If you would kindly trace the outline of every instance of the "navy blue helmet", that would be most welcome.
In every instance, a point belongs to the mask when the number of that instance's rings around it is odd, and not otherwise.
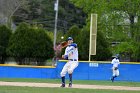
[[[68,37],[67,41],[68,40],[73,40],[73,38],[72,37]]]

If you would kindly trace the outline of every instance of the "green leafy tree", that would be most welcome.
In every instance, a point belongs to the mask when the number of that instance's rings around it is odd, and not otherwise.
[[[67,34],[64,35],[64,39],[63,40],[67,41],[68,36],[69,37],[72,37],[74,41],[74,43],[77,43],[78,41],[78,35],[79,35],[81,30],[79,28],[77,25],[75,25],[71,27],[67,33]],[[64,49],[63,48],[62,53],[64,53]],[[78,46],[79,46],[79,45],[78,44]]]
[[[140,5],[140,1],[138,0],[126,0],[128,1],[124,0],[117,0],[119,1],[112,0],[114,1],[110,2],[112,6],[109,5],[109,7],[113,9],[113,11],[119,11],[123,13],[127,14],[127,19],[129,19],[130,23],[130,35],[133,39],[134,35],[134,34],[136,30],[135,29],[135,25],[134,27],[135,23],[135,18],[138,17],[139,17],[140,13],[140,9],[139,11],[140,6],[138,5]]]
[[[45,31],[47,31],[41,28],[39,28],[35,30],[36,32],[34,37],[33,40],[34,43],[32,49],[32,57],[36,59],[37,63],[37,65],[45,65],[44,61],[47,59],[49,59],[53,57],[54,55],[53,47],[53,43],[51,39]]]
[[[17,28],[15,32],[11,37],[9,42],[9,46],[7,50],[7,52],[10,56],[15,57],[16,60],[18,64],[25,64],[24,62],[24,58],[26,58],[26,57],[31,55],[30,51],[32,43],[30,39],[30,37],[31,37],[33,36],[31,30],[30,31],[30,26],[28,24],[24,23],[23,23],[21,24],[20,24],[18,28]]]
[[[97,51],[96,56],[93,56],[93,59],[101,61],[102,60],[107,60],[111,58],[112,54],[111,52],[109,43],[101,31],[98,31],[97,34],[97,40],[96,53]]]
[[[14,14],[13,18],[14,22],[14,23],[19,24],[21,22],[27,22],[31,24],[41,24],[49,31],[53,31],[54,29],[55,14],[54,7],[55,0],[25,0],[29,3],[25,3],[24,7],[19,8]],[[75,7],[71,2],[70,4],[69,0],[59,0],[59,4],[58,17],[58,25],[57,27],[58,31],[62,31],[64,35],[65,34],[71,26],[76,24],[77,25],[81,28],[84,24],[85,26],[86,15],[82,10],[82,9]]]
[[[89,56],[89,39],[90,35],[89,30],[86,29],[88,28],[84,28],[81,30],[76,26],[72,26],[68,32],[65,36],[67,38],[68,36],[72,36],[74,39],[74,43],[75,41],[78,45],[79,57],[80,60],[88,60]],[[98,33],[97,40],[97,55],[92,57],[92,61],[93,59],[96,60],[105,60],[109,59],[111,55],[111,51],[109,49],[109,45],[106,39],[100,30],[99,32],[96,33]]]
[[[9,46],[7,50],[7,51],[11,56],[15,57],[16,61],[19,63],[17,64],[29,64],[29,62],[26,62],[25,58],[34,58],[37,63],[37,65],[44,65],[44,61],[47,59],[52,57],[53,55],[53,51],[52,42],[50,38],[46,33],[45,30],[44,30],[40,28],[32,26],[34,27],[32,27],[29,25],[25,23],[20,24],[19,26],[13,35],[10,40]]]
[[[74,41],[74,43],[77,43],[78,41],[78,35],[79,35],[81,30],[79,28],[77,25],[73,25],[75,26],[72,26],[64,36],[64,39],[66,42],[68,37],[72,37]],[[64,52],[63,50],[62,52]],[[79,45],[78,44],[78,46],[79,46]]]
[[[131,40],[132,38],[133,42],[138,43],[139,41],[139,27],[140,19],[139,21],[140,13],[140,1],[138,0],[69,0],[77,6],[81,8],[89,15],[87,21],[87,25],[89,25],[90,14],[93,13],[99,14],[98,15],[98,31],[102,31],[106,38],[109,40],[111,46],[111,42],[125,42],[129,43]],[[137,58],[133,56],[139,53],[135,52],[132,52],[131,50],[129,50],[125,51],[128,53],[128,51],[129,51],[130,54],[128,55],[131,55],[131,60],[135,58]],[[122,49],[129,49],[129,46],[123,46],[124,48]],[[135,49],[131,49],[134,50],[138,48],[134,47],[131,47]],[[121,44],[120,46],[117,46],[121,48],[122,48]],[[136,45],[133,43],[131,43],[135,45],[132,46],[135,46]],[[125,43],[124,45],[126,45]],[[134,53],[136,54],[133,54]]]
[[[90,19],[91,12],[92,13],[98,14],[98,30],[102,31],[104,34],[106,38],[109,38],[107,39],[111,41],[109,42],[115,41],[113,40],[118,41],[127,40],[129,32],[129,27],[127,22],[126,24],[126,20],[129,19],[128,14],[124,12],[126,11],[122,11],[120,6],[122,5],[124,6],[126,5],[121,3],[125,1],[128,2],[125,0],[116,0],[118,1],[113,0],[109,1],[105,0],[69,0],[71,1],[77,6],[81,8],[83,8],[84,12],[86,12],[88,14],[87,25],[89,25]],[[118,40],[115,40],[116,39]]]
[[[81,30],[80,29],[77,25],[74,25],[68,30],[67,35],[66,33],[64,38],[67,39],[68,37],[72,37],[76,43],[77,41],[78,43],[77,37],[80,33]]]
[[[78,38],[77,42],[78,46],[79,56],[79,60],[88,60],[89,56],[89,37],[90,35],[88,30],[84,29],[82,29],[80,33],[81,34],[77,34]]]
[[[5,63],[6,58],[8,55],[6,53],[6,48],[8,47],[9,39],[12,34],[11,28],[10,30],[7,26],[3,25],[0,25],[0,63],[3,64]]]
[[[135,44],[138,46],[136,48],[135,50],[136,50],[135,53],[132,55],[132,56],[135,56],[133,58],[136,59],[136,61],[140,62],[140,52],[139,51],[140,51],[140,43]],[[134,54],[136,54],[134,55]]]
[[[133,41],[130,41],[130,42],[121,42],[121,43],[113,47],[112,47],[112,50],[114,53],[117,53],[121,55],[121,59],[126,59],[126,56],[127,58],[131,58],[131,61],[134,61],[133,58],[135,56],[135,52],[137,51],[137,47],[136,47],[136,44]],[[131,57],[132,57],[132,58]]]

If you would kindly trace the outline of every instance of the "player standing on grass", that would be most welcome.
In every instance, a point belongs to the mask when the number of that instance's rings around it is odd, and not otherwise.
[[[73,38],[72,37],[68,37],[67,41],[68,43],[68,45],[65,50],[65,54],[61,56],[63,57],[61,58],[63,58],[69,61],[64,65],[64,66],[60,74],[61,75],[62,83],[61,87],[65,87],[65,76],[68,71],[69,77],[69,86],[67,87],[72,87],[72,74],[74,70],[78,65],[78,53],[77,44],[75,43],[73,43]]]
[[[118,55],[117,54],[113,60],[112,60],[111,64],[113,64],[112,71],[113,74],[111,78],[111,81],[114,82],[114,80],[118,75],[119,77],[119,71],[118,66],[120,63]]]

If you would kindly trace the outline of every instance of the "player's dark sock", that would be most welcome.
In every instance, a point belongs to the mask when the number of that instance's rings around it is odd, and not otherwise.
[[[64,85],[65,83],[65,76],[60,78],[62,79],[62,82]]]
[[[114,76],[112,76],[111,81],[114,82]]]
[[[69,87],[72,87],[72,74],[69,74]]]
[[[69,74],[69,83],[72,83],[72,74]]]
[[[60,78],[62,79],[62,83],[61,87],[65,87],[65,76]]]
[[[112,80],[111,78],[112,82],[114,82],[114,79],[118,76],[112,76]]]

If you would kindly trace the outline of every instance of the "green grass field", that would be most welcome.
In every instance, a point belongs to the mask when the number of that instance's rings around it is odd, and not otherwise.
[[[0,93],[140,93],[140,91],[133,91],[111,90],[107,90],[91,89],[83,89],[67,88],[50,88],[34,87],[22,87],[6,86],[0,86]],[[87,80],[74,80],[72,81],[76,84],[88,84],[101,85],[105,85],[120,86],[127,86],[140,87],[140,82],[127,82],[117,81],[113,83],[110,81],[103,81]],[[57,84],[61,83],[61,80],[59,79],[22,79],[16,78],[18,79],[14,78],[0,78],[0,81],[18,82],[35,82],[42,83],[40,82],[45,83],[57,83]],[[68,80],[65,82],[68,83]]]

